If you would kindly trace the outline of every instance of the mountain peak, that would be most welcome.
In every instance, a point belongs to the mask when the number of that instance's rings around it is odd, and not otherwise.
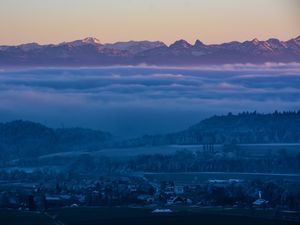
[[[255,38],[250,42],[256,45],[259,44],[260,41],[256,38]]]
[[[93,65],[101,66],[106,65],[132,65],[143,64],[169,66],[178,65],[189,66],[209,64],[261,63],[270,62],[300,62],[300,35],[288,41],[283,41],[273,38],[263,41],[256,39],[239,42],[235,41],[221,44],[205,44],[198,40],[193,45],[182,39],[175,42],[167,47],[163,42],[143,41],[118,42],[109,44],[100,44],[99,40],[92,37],[56,44],[39,45],[35,43],[13,46],[0,46],[0,53],[1,55],[0,66],[17,65],[25,65],[25,64],[38,66],[43,65],[47,66],[66,65],[82,66]],[[60,57],[64,58],[63,62]]]
[[[77,40],[69,42],[64,42],[59,45],[70,45],[76,47],[78,47],[84,45],[101,45],[100,41],[96,38],[90,37],[85,38],[80,40]]]
[[[20,47],[22,50],[27,51],[34,50],[40,48],[38,47],[42,47],[37,43],[33,42],[32,43],[22,44],[17,47]]]
[[[205,46],[204,43],[199,40],[196,40],[195,45],[194,43],[194,47],[201,47]]]
[[[271,38],[266,41],[266,42],[269,46],[270,47],[274,50],[275,49],[282,49],[287,48],[287,44],[286,43],[279,40],[280,39],[273,38]]]
[[[297,37],[293,39],[296,43],[298,43],[299,46],[300,42],[300,36]]]
[[[271,38],[266,41],[268,42],[274,42],[279,43],[280,41],[280,40],[275,38]]]
[[[300,41],[300,34],[298,37],[294,38],[294,40]]]
[[[188,48],[192,46],[191,44],[186,41],[182,39],[177,41],[171,45],[170,44],[170,48]]]
[[[92,37],[87,37],[82,40],[83,43],[92,44],[101,44],[99,39]]]
[[[35,42],[31,42],[29,43],[18,45],[21,46],[39,46],[39,44]]]

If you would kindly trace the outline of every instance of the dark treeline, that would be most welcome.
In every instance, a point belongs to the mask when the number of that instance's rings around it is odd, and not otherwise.
[[[272,153],[271,152],[260,156],[250,156],[241,154],[237,148],[233,148],[233,151],[224,149],[224,151],[211,153],[203,152],[194,152],[186,150],[175,152],[177,153],[166,155],[162,154],[142,155],[126,159],[113,158],[101,156],[102,157],[95,157],[89,154],[81,155],[68,162],[66,159],[54,158],[52,160],[44,161],[36,161],[34,165],[37,166],[47,166],[55,165],[64,167],[64,171],[68,173],[92,173],[96,174],[100,173],[139,172],[222,172],[235,172],[258,173],[300,173],[300,153],[297,155],[292,155],[283,149]],[[31,161],[20,163],[19,161],[19,165],[26,166],[32,165],[33,161]]]
[[[120,145],[134,146],[180,144],[205,144],[209,143],[216,144],[223,144],[234,143],[241,144],[264,143],[285,143],[300,142],[300,111],[280,112],[275,111],[273,114],[262,114],[254,112],[245,112],[234,115],[232,113],[222,116],[214,116],[203,121],[185,130],[174,133],[162,135],[147,135],[143,137],[127,141]]]
[[[217,172],[221,171],[226,172],[253,172],[276,173],[291,173],[300,172],[300,153],[295,157],[289,155],[283,150],[275,154],[272,154],[261,157],[253,157],[239,156],[239,154],[234,152],[228,152],[212,154],[208,154],[200,152],[195,154],[189,151],[181,151],[171,155],[162,155],[158,154],[154,155],[142,156],[137,157],[128,163],[128,167],[132,170],[136,171],[159,172]]]
[[[291,143],[300,142],[300,111],[295,112],[275,112],[271,114],[264,114],[244,112],[237,115],[230,114],[222,116],[214,116],[203,121],[185,130],[179,132],[162,135],[150,135],[135,139],[125,140],[118,140],[109,133],[95,130],[80,128],[63,128],[57,129],[49,128],[41,124],[27,121],[16,121],[5,123],[0,123],[0,160],[31,158],[53,153],[72,151],[95,151],[103,148],[118,147],[154,146],[174,144],[228,144],[233,143],[237,144],[250,143]]]
[[[19,121],[15,121],[6,123],[0,123],[0,160],[15,159],[30,158],[52,153],[68,151],[93,150],[97,150],[102,148],[106,144],[112,140],[112,135],[106,132],[80,128],[63,128],[55,129],[49,128],[41,124],[28,121],[17,120]]]
[[[263,157],[246,157],[238,156],[234,153],[230,152],[223,154],[212,154],[194,153],[187,151],[181,151],[171,155],[161,155],[161,154],[137,156],[129,160],[120,160],[104,157],[98,158],[88,155],[79,156],[78,158],[73,161],[68,163],[60,162],[55,162],[55,165],[62,166],[60,172],[63,176],[78,177],[81,173],[85,176],[90,175],[118,173],[147,172],[223,172],[268,173],[300,173],[300,153],[296,157],[287,155],[284,151]],[[40,167],[36,167],[40,173],[35,173],[36,181],[47,179],[47,176],[52,174],[56,170],[52,170],[51,167],[42,167],[46,165],[37,163],[34,166],[42,166]],[[0,179],[24,179],[26,173],[20,170],[13,173],[1,170],[0,175]],[[34,162],[30,162],[31,166]]]

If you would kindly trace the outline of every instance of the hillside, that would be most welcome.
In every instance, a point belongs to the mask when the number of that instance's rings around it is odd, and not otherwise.
[[[0,123],[0,160],[23,158],[29,158],[57,152],[72,151],[82,151],[99,149],[110,141],[112,140],[112,135],[105,132],[86,129],[78,128],[73,128],[55,129],[49,128],[41,124],[28,121],[19,120],[6,123]]]
[[[178,144],[181,145],[206,144],[230,144],[234,143],[239,144],[270,143],[300,143],[300,111],[296,112],[288,112],[268,114],[249,113],[247,112],[236,115],[231,114],[220,116],[214,116],[203,121],[182,131],[174,133],[157,135],[147,135],[140,138],[118,141],[111,134],[104,132],[95,130],[79,128],[68,128],[52,129],[40,124],[27,121],[16,121],[5,123],[0,123],[0,154],[1,160],[24,158],[30,158],[55,153],[81,151],[95,151],[104,148],[128,148],[142,146],[154,146]]]
[[[185,130],[179,132],[162,135],[148,135],[141,138],[131,140],[126,142],[125,145],[131,146],[158,145],[181,144],[222,144],[235,143],[239,144],[266,143],[287,143],[300,142],[300,111],[296,112],[288,112],[268,114],[249,113],[247,112],[236,115],[231,114],[220,116],[214,116],[203,121]]]

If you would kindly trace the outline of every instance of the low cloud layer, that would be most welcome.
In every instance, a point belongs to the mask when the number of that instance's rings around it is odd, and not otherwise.
[[[300,64],[293,64],[237,65],[230,65],[183,69],[178,68],[124,67],[65,69],[29,69],[9,71],[4,70],[0,71],[0,120],[5,121],[17,119],[26,119],[41,122],[53,127],[68,126],[79,126],[88,127],[111,131],[115,134],[125,136],[133,136],[151,133],[163,133],[182,129],[211,115],[232,112],[249,111],[270,112],[276,110],[300,110]]]

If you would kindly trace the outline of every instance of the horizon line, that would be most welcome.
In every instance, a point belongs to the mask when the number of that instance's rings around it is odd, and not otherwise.
[[[175,39],[176,40],[168,43],[167,43],[158,39],[154,40],[154,39],[136,39],[121,40],[108,42],[104,42],[102,43],[100,38],[93,36],[87,36],[82,38],[78,38],[70,40],[61,41],[57,42],[40,42],[36,41],[28,42],[19,42],[15,44],[1,44],[0,42],[0,46],[16,46],[28,44],[49,45],[58,45],[71,42],[83,40],[89,38],[91,38],[99,40],[100,42],[99,44],[105,45],[110,44],[120,43],[135,42],[141,42],[145,41],[154,42],[161,42],[169,47],[171,45],[177,42],[178,41],[182,41],[182,40],[187,42],[190,44],[194,43],[194,45],[197,41],[201,41],[204,45],[216,45],[234,42],[244,43],[244,42],[257,40],[260,41],[267,41],[271,39],[276,39],[285,42],[295,39],[300,38],[300,34],[295,37],[289,38],[285,40],[275,37],[270,37],[267,39],[260,39],[256,37],[247,39],[239,40],[224,41],[216,43],[206,43],[202,41],[198,38],[196,39],[192,42],[187,40],[183,38]]]

